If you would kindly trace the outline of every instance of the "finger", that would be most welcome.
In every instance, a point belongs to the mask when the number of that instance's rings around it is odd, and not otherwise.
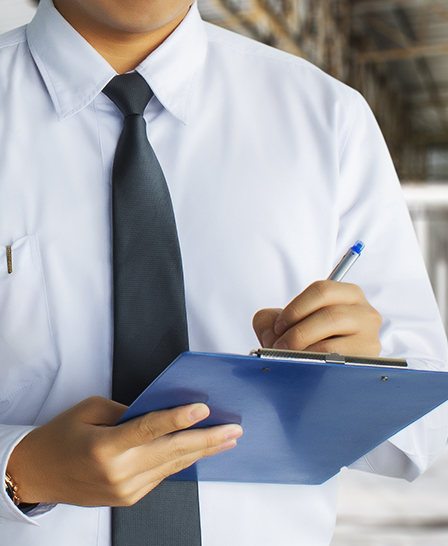
[[[155,440],[161,437],[174,432],[186,429],[208,417],[210,410],[205,404],[199,403],[149,413],[116,427],[117,448],[120,452]]]
[[[268,347],[272,347],[275,342],[278,338],[274,331],[274,327],[278,317],[282,310],[278,308],[274,309],[263,309],[259,311],[254,315],[252,323],[255,332],[262,347],[266,348]]]
[[[303,351],[321,341],[334,336],[350,336],[358,333],[363,323],[363,317],[362,310],[359,306],[353,305],[336,305],[338,306],[325,307],[316,311],[288,329],[285,334],[278,339],[274,345],[274,348],[288,350]]]
[[[286,306],[277,318],[274,330],[276,335],[281,336],[292,326],[322,308],[341,304],[352,305],[365,300],[364,294],[358,286],[351,284],[332,281],[317,281],[307,288]]]
[[[237,445],[237,438],[233,438],[215,446],[209,446],[194,452],[188,453],[180,457],[165,463],[159,466],[132,476],[117,489],[116,499],[110,498],[110,504],[116,506],[133,504],[144,496],[166,478],[190,466],[202,458],[214,455],[218,453],[232,449]],[[237,433],[241,435],[242,430]]]
[[[198,458],[216,453],[226,447],[229,441],[232,448],[238,438],[244,433],[240,425],[232,424],[199,429],[183,431],[161,437],[150,443],[142,445],[131,450],[123,463],[125,467],[129,469],[129,476],[142,473],[152,469],[165,468],[165,473],[169,471],[168,475],[177,472],[176,467],[180,461],[191,460],[192,455]]]
[[[376,358],[381,352],[381,344],[376,340],[369,340],[363,339],[361,340],[359,336],[354,335],[352,336],[348,336],[328,338],[306,348],[306,351],[325,353],[336,353],[346,355],[365,357],[372,357]]]
[[[131,481],[123,486],[121,493],[115,496],[111,496],[108,500],[107,505],[111,507],[128,507],[133,505],[143,498],[160,484],[163,480],[161,479],[152,481],[152,476],[148,475],[146,480],[141,478],[140,476],[136,477]]]

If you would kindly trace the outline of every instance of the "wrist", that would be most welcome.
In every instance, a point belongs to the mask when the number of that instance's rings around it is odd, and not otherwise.
[[[35,508],[39,504],[35,503],[25,503],[21,502],[19,494],[19,488],[11,476],[7,471],[5,477],[5,488],[8,495],[12,501],[17,507],[20,510],[24,513],[28,512]]]

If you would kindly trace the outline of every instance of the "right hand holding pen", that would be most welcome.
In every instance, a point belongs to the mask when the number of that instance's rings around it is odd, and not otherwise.
[[[43,502],[72,504],[82,506],[128,506],[134,504],[168,476],[189,466],[199,459],[234,447],[243,429],[238,425],[227,425],[201,429],[184,430],[209,416],[209,408],[203,404],[195,404],[151,413],[118,426],[114,426],[127,407],[104,398],[91,397],[55,417],[52,421],[30,432],[15,448],[10,458],[8,470],[18,486],[18,492],[22,502],[29,503]]]
[[[363,292],[357,285],[326,280],[314,282],[293,300],[283,309],[262,309],[255,314],[253,321],[254,329],[262,346],[297,351],[306,351],[377,357],[381,350],[379,335],[382,320],[380,315],[368,302]]]

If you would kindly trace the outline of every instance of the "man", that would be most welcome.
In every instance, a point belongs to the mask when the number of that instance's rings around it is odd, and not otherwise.
[[[247,353],[257,342],[250,325],[253,314],[255,332],[263,346],[356,354],[407,357],[414,367],[442,369],[446,360],[445,338],[392,165],[375,123],[361,97],[305,62],[203,23],[190,0],[60,0],[43,0],[31,25],[3,36],[0,43],[0,239],[0,349],[1,471],[9,475],[22,504],[18,508],[5,490],[1,492],[0,513],[3,542],[25,545],[110,545],[110,506],[131,506],[169,475],[201,458],[235,447],[242,430],[237,424],[197,431],[187,429],[207,416],[209,410],[201,404],[159,412],[114,428],[125,407],[111,400],[113,318],[110,198],[113,160],[124,117],[102,90],[115,76],[136,70],[155,92],[145,111],[148,137],[161,164],[173,203],[182,254],[190,346],[191,350]],[[199,483],[202,545],[329,545],[335,520],[337,478],[315,487],[260,484]],[[413,480],[437,456],[446,440],[442,410],[426,417],[358,462],[357,467]],[[323,281],[342,253],[358,238],[365,240],[367,250],[349,278],[354,284]]]

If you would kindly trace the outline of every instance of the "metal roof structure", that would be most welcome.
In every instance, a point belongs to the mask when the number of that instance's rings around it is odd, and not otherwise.
[[[390,78],[392,78],[405,99],[409,113],[412,129],[429,144],[448,143],[448,0],[352,0],[352,27],[354,35],[364,35],[364,43],[356,57],[358,63],[372,63],[384,66]]]
[[[204,19],[306,58],[331,74],[357,88],[366,96],[379,120],[397,165],[403,176],[427,177],[428,149],[446,147],[448,154],[448,0],[197,0]]]

